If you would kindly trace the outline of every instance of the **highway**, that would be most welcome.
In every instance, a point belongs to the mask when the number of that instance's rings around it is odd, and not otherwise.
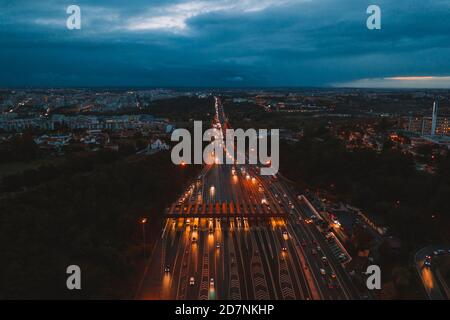
[[[229,165],[214,164],[205,166],[200,175],[171,207],[187,207],[183,217],[168,217],[158,242],[153,249],[148,267],[137,295],[137,299],[228,299],[232,300],[251,299],[259,300],[278,299],[331,300],[358,299],[358,295],[346,271],[331,250],[324,236],[314,224],[307,222],[311,214],[303,201],[299,199],[285,182],[277,176],[261,176],[257,165],[239,164]],[[220,100],[216,97],[216,113],[215,120],[223,130],[230,127]],[[232,212],[228,215],[222,214],[217,217],[202,217],[201,213],[224,204],[227,209],[222,212]],[[276,212],[284,212],[283,216],[271,216]],[[259,215],[246,215],[251,210]],[[196,214],[189,216],[196,207]]]
[[[443,255],[447,255],[450,254],[450,249],[443,245],[436,245],[423,248],[415,254],[414,261],[418,274],[421,279],[427,295],[430,300],[443,300],[450,299],[450,290],[445,280],[440,272],[435,265],[439,263],[436,259]],[[431,265],[426,266],[427,257]]]

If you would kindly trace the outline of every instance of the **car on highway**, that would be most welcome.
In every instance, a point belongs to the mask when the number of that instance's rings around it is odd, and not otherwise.
[[[320,270],[320,274],[323,276],[327,275],[326,274],[326,270],[322,268]]]
[[[196,243],[197,242],[197,238],[196,237],[192,237],[192,243]]]
[[[321,251],[321,247],[319,246],[318,245],[316,249],[318,250],[316,251]]]
[[[335,288],[334,283],[333,281],[329,280],[327,284],[328,288],[330,289],[334,289]]]
[[[189,285],[192,286],[195,284],[195,279],[192,275],[189,280]]]
[[[316,255],[317,253],[315,249],[312,249],[311,252],[312,255]]]
[[[283,230],[282,234],[284,235],[282,236],[287,236],[288,234],[289,233],[285,230]]]
[[[164,269],[165,274],[166,273],[169,273],[170,272],[170,268],[167,264]]]
[[[210,289],[214,289],[214,278],[210,278]]]
[[[429,267],[431,267],[432,263],[432,257],[430,255],[426,255],[425,258],[424,262],[424,266]]]
[[[220,243],[218,240],[216,243],[216,248],[219,249],[220,247]]]
[[[333,271],[331,274],[331,278],[336,278],[336,275]]]
[[[323,256],[322,256],[321,260],[323,264],[328,265],[328,262],[327,257]]]
[[[287,248],[286,247],[282,247],[282,251],[285,252],[287,251]]]
[[[209,234],[213,234],[213,228],[209,228]]]
[[[338,285],[336,281],[333,280],[335,279],[329,279],[328,282],[328,288],[330,289],[334,289],[338,288]]]

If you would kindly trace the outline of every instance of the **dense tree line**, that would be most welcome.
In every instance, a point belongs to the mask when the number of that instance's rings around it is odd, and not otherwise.
[[[164,117],[176,122],[183,122],[191,120],[206,121],[210,122],[214,113],[214,101],[213,97],[201,99],[197,97],[177,97],[177,98],[158,100],[154,102],[149,106],[148,111],[150,113],[156,117]]]
[[[0,200],[0,238],[2,257],[0,298],[132,298],[134,286],[142,273],[142,236],[139,221],[140,217],[147,216],[151,222],[149,226],[150,243],[161,228],[165,206],[174,200],[178,194],[198,172],[199,168],[192,166],[182,168],[172,165],[169,153],[162,153],[148,157],[121,160],[95,168],[91,171],[62,176],[28,190]],[[67,276],[64,271],[71,264],[78,264],[82,270],[82,290],[77,292],[67,290],[65,284]]]
[[[280,148],[281,171],[288,177],[305,185],[320,188],[341,196],[349,202],[366,210],[371,211],[381,216],[394,233],[411,245],[415,245],[421,242],[450,240],[447,227],[450,220],[450,204],[448,200],[450,193],[450,160],[449,156],[439,159],[438,172],[434,175],[416,171],[412,158],[396,150],[387,149],[379,153],[371,149],[358,149],[350,151],[338,140],[330,136],[318,138],[313,136],[309,136],[294,144],[283,144]]]
[[[9,141],[5,142],[0,145],[0,163],[3,163],[17,161],[28,161],[36,159],[39,157],[39,151],[38,147],[35,143],[31,134],[25,132],[25,134],[13,136]]]
[[[67,178],[77,173],[90,171],[99,166],[116,161],[126,154],[108,150],[101,150],[94,153],[85,153],[87,152],[70,154],[60,161],[55,163],[50,162],[36,167],[37,168],[29,168],[17,173],[4,176],[0,181],[0,192],[17,192],[58,178]]]

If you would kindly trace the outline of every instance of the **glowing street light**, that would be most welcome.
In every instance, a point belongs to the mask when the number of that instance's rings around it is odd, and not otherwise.
[[[142,217],[144,218],[141,218],[140,222],[142,226],[143,240],[144,260],[146,260],[146,238],[145,227],[148,221],[146,217]]]

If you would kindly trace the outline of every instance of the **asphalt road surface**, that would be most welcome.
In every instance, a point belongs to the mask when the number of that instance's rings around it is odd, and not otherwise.
[[[233,203],[235,207],[250,208],[261,213],[261,217],[238,217],[202,218],[197,216],[189,217],[167,218],[159,240],[154,247],[137,298],[142,299],[227,299],[233,300],[248,299],[264,300],[273,299],[326,299],[335,300],[359,299],[351,280],[341,264],[331,252],[324,237],[314,225],[305,222],[310,216],[307,208],[284,181],[276,176],[260,176],[257,165],[227,165],[214,164],[205,166],[201,174],[173,205]],[[216,99],[216,120],[224,130],[229,127],[227,120],[219,99]],[[271,217],[271,212],[285,212],[285,217]]]

